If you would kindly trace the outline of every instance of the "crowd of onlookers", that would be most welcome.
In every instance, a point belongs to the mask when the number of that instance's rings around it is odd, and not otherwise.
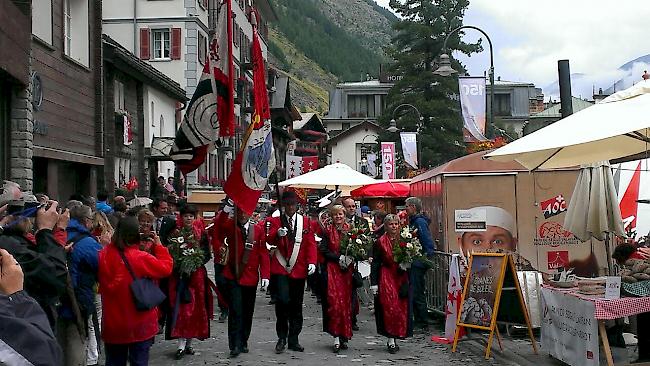
[[[154,190],[153,202],[145,205],[136,197],[128,201],[123,195],[110,198],[106,193],[99,193],[96,199],[75,195],[66,202],[57,202],[42,194],[31,195],[10,182],[6,182],[0,194],[0,324],[0,360],[21,360],[37,365],[97,365],[100,361],[100,352],[105,352],[105,365],[146,365],[154,338],[158,335],[177,340],[176,359],[194,354],[192,340],[209,338],[215,291],[222,322],[228,319],[229,335],[231,328],[249,327],[252,309],[242,316],[227,312],[235,306],[234,299],[247,291],[249,286],[256,288],[260,280],[264,288],[268,286],[273,302],[283,301],[277,286],[283,276],[293,276],[273,269],[274,254],[262,245],[260,260],[255,262],[255,275],[249,280],[223,258],[222,247],[238,233],[244,254],[255,227],[260,242],[285,241],[292,244],[295,238],[286,238],[285,227],[276,227],[270,237],[268,226],[272,216],[297,215],[295,207],[272,208],[266,212],[233,216],[222,211],[207,230],[195,207],[176,195],[171,182],[162,179]],[[349,198],[340,201],[347,225],[365,225],[379,239],[385,232],[385,220],[391,223],[390,235],[394,235],[397,227],[410,225],[417,229],[427,256],[433,249],[426,216],[420,214],[421,204],[417,199],[406,200],[406,215],[388,215],[378,208],[372,212],[365,206],[358,210],[356,202]],[[309,286],[323,303],[327,303],[327,293],[322,276],[327,266],[326,254],[338,256],[333,248],[321,245],[335,242],[324,229],[315,228],[316,216],[305,215],[305,233],[309,233],[311,243],[320,236],[318,263],[310,258],[300,270]],[[408,274],[416,326],[426,327],[429,322],[424,299],[424,264],[414,263]],[[151,280],[166,300],[141,309],[134,284],[144,278]],[[289,320],[289,349],[301,351],[293,321]],[[231,357],[248,351],[246,343],[240,339],[231,349]],[[215,263],[215,283],[208,277],[205,265],[213,258]],[[351,311],[351,329],[356,329],[357,304]],[[359,301],[354,290],[349,300],[353,306]],[[284,216],[275,223],[291,228]],[[289,310],[280,303],[277,315]],[[263,264],[271,260],[271,273]],[[244,260],[242,266],[252,265]]]

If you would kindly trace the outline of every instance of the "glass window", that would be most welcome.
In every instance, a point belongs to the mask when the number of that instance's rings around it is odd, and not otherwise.
[[[375,108],[375,99],[374,95],[348,95],[348,118],[355,118],[376,117]]]
[[[63,46],[65,55],[86,66],[89,66],[89,37],[88,20],[89,9],[88,0],[64,0],[63,6],[64,22]]]
[[[151,32],[153,33],[153,45],[154,53],[153,55],[154,59],[170,59],[170,48],[171,42],[169,29],[155,29]]]
[[[40,39],[51,45],[52,43],[52,0],[40,0],[32,2],[33,9],[32,10],[32,33]]]
[[[496,92],[494,96],[495,98],[495,108],[494,113],[498,116],[512,116],[511,107],[511,98],[510,94],[496,94]]]
[[[207,39],[203,34],[199,32],[198,41],[198,60],[201,65],[204,65],[207,58]]]

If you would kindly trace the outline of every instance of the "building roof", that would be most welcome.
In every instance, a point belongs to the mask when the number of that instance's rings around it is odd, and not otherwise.
[[[483,156],[494,150],[487,150],[460,157],[432,169],[411,179],[411,184],[421,181],[426,180],[439,175],[452,174],[474,174],[497,173],[520,172],[528,172],[528,170],[520,164],[515,161],[505,162],[496,162],[491,160],[483,159]],[[572,170],[579,169],[579,167],[569,167],[571,168],[553,169],[551,170]],[[543,168],[541,171],[547,170]]]
[[[363,121],[363,122],[349,128],[349,129],[341,131],[341,132],[329,138],[328,143],[333,143],[339,140],[348,136],[354,132],[361,129],[370,129],[376,131],[381,131],[382,127],[375,123],[367,120]]]
[[[339,88],[369,88],[380,87],[391,88],[395,85],[392,83],[383,83],[378,80],[370,80],[368,81],[339,83],[336,87]]]
[[[105,60],[110,60],[115,63],[117,61],[123,63],[123,65],[131,69],[131,76],[136,78],[147,84],[152,85],[157,87],[171,97],[179,101],[188,101],[186,93],[179,84],[146,62],[137,57],[113,39],[107,35],[103,33],[102,40],[104,51],[103,56]]]
[[[560,111],[562,104],[558,103],[542,111],[530,116],[531,119],[538,118],[562,118]],[[595,103],[588,101],[576,97],[572,97],[572,108],[574,113],[575,113],[591,106]]]
[[[536,86],[533,83],[527,82],[512,81],[500,80],[495,80],[495,86],[517,86],[521,87],[523,86],[532,87]],[[486,85],[490,85],[490,83],[489,79],[486,79]]]
[[[317,114],[315,113],[301,113],[301,120],[295,121],[293,123],[293,128],[294,130],[301,129]]]

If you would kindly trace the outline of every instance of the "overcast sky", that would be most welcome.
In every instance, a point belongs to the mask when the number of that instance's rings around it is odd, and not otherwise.
[[[538,87],[545,87],[557,80],[557,59],[570,59],[571,73],[584,73],[583,85],[574,87],[573,94],[577,96],[584,93],[587,85],[590,92],[592,84],[597,89],[610,87],[613,82],[626,76],[615,70],[620,66],[629,61],[650,53],[650,4],[645,0],[622,0],[613,2],[598,0],[549,0],[545,1],[515,0],[471,0],[464,19],[464,24],[479,26],[491,37],[494,46],[495,74],[505,80],[534,82]],[[479,75],[489,68],[489,56],[486,43],[486,50],[469,58],[454,54],[465,63],[471,75]],[[629,77],[638,81],[647,65],[638,65]],[[477,31],[468,30],[464,39],[473,42],[481,36]],[[376,0],[381,6],[388,7],[389,0]]]

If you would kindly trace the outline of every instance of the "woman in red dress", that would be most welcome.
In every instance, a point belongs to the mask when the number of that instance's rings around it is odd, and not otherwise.
[[[337,353],[348,348],[347,343],[352,336],[352,310],[351,303],[353,287],[351,266],[353,262],[351,258],[340,254],[340,243],[341,237],[349,228],[345,216],[345,208],[340,205],[335,205],[329,210],[333,223],[324,229],[322,240],[319,245],[319,249],[325,260],[323,279],[323,287],[325,291],[321,300],[323,312],[323,330],[334,337],[333,351]]]
[[[171,338],[178,338],[179,342],[175,356],[176,360],[182,358],[184,354],[193,356],[194,352],[190,342],[194,338],[202,340],[209,338],[210,333],[209,321],[212,317],[213,301],[206,269],[204,265],[209,261],[211,257],[207,235],[195,222],[197,211],[196,207],[192,205],[186,205],[181,209],[182,227],[173,231],[170,235],[170,251],[174,257],[175,262],[174,271],[170,277],[169,290],[169,300],[172,308],[171,315],[170,334]],[[179,260],[188,250],[203,252],[202,264],[189,274],[182,271]],[[180,249],[175,249],[176,245]]]
[[[388,337],[387,347],[390,353],[395,354],[399,349],[395,339],[403,339],[412,335],[412,321],[409,297],[410,291],[408,278],[408,273],[400,268],[393,258],[393,245],[399,245],[400,219],[396,214],[390,214],[385,217],[384,222],[385,233],[375,242],[373,264],[373,272],[371,278],[372,284],[371,288],[375,294],[375,315],[378,334]]]

